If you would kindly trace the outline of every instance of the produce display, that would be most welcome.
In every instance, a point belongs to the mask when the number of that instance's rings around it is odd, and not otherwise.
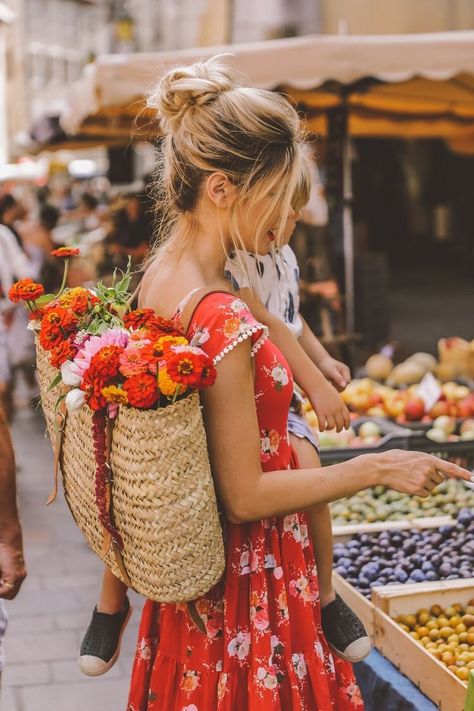
[[[376,422],[368,420],[362,423],[358,426],[353,426],[338,433],[335,429],[326,431],[318,434],[319,438],[321,449],[331,448],[375,446],[381,440],[384,435],[382,426]],[[314,421],[310,414],[309,420],[314,426],[318,425]]]
[[[379,486],[364,491],[347,498],[336,501],[331,506],[333,524],[338,525],[361,523],[372,523],[380,521],[389,521],[410,520],[418,518],[447,515],[455,517],[461,508],[474,508],[474,490],[468,487],[460,480],[448,479],[436,488],[429,498],[413,497]]]
[[[452,524],[433,529],[415,530],[398,530],[384,531],[378,534],[358,534],[346,543],[339,542],[334,545],[335,570],[362,594],[369,597],[373,587],[393,583],[418,582],[462,578],[470,578],[473,574],[474,546],[474,510],[465,508],[460,511]]]
[[[428,608],[419,609],[416,613],[396,616],[395,620],[405,632],[425,647],[428,652],[441,662],[462,681],[468,682],[470,670],[474,669],[474,598],[465,605],[456,603],[444,608],[439,605],[435,604]]]
[[[473,441],[474,447],[474,419],[465,419],[459,426],[455,419],[448,416],[442,416],[433,421],[431,429],[427,431],[426,436],[433,441],[442,443],[449,441]]]
[[[378,382],[370,378],[353,379],[341,395],[349,409],[355,413],[378,417],[388,417],[402,424],[409,422],[431,421],[442,416],[449,416],[455,418],[465,418],[474,417],[474,394],[469,387],[450,381],[443,384],[439,380],[440,397],[429,412],[425,412],[425,403],[418,394],[419,385],[414,384],[402,389],[398,389]]]
[[[370,357],[366,363],[365,368],[369,378],[383,382],[389,386],[408,386],[412,384],[419,383],[428,372],[432,373],[443,382],[449,381],[459,377],[474,378],[474,340],[469,342],[461,338],[454,337],[441,339],[438,343],[438,359],[431,354],[422,352],[416,353],[403,362],[395,365],[389,356],[381,354],[376,354]]]

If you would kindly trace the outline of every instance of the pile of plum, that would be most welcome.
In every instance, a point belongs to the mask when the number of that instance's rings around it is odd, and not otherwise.
[[[385,531],[374,534],[358,534],[346,543],[336,543],[334,547],[334,558],[335,570],[361,593],[369,598],[373,587],[395,583],[409,583],[474,577],[474,509],[462,509],[452,523],[435,529]]]

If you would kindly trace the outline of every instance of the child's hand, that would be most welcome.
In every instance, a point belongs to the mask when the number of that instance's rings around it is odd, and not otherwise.
[[[338,393],[330,383],[324,381],[317,389],[317,393],[311,393],[308,397],[317,416],[319,425],[319,431],[335,429],[339,432],[350,427],[350,415],[348,410]]]
[[[349,368],[343,363],[335,359],[328,355],[321,360],[318,364],[319,369],[323,374],[338,391],[342,392],[351,381],[351,374]]]

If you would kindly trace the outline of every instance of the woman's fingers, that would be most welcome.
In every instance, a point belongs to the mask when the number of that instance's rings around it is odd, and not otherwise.
[[[474,475],[467,470],[451,462],[445,461],[435,456],[431,456],[433,466],[436,472],[447,477],[461,479],[468,481],[474,482]]]
[[[437,470],[435,470],[431,475],[431,479],[434,483],[435,487],[436,486],[442,483],[446,480],[446,478],[442,473]]]

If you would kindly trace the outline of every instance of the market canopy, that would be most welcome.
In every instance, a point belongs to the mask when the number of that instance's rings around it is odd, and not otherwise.
[[[292,96],[307,114],[309,125],[315,132],[326,133],[326,112],[346,101],[349,108],[349,132],[356,136],[382,136],[443,137],[468,146],[474,139],[474,31],[427,34],[364,36],[310,36],[220,47],[212,47],[147,54],[105,55],[86,67],[80,81],[75,84],[60,122],[68,134],[102,135],[114,140],[128,141],[131,137],[149,139],[157,134],[153,114],[146,109],[145,96],[169,67],[204,59],[217,53],[229,54],[228,61],[247,77],[252,85],[265,88],[282,89]]]

